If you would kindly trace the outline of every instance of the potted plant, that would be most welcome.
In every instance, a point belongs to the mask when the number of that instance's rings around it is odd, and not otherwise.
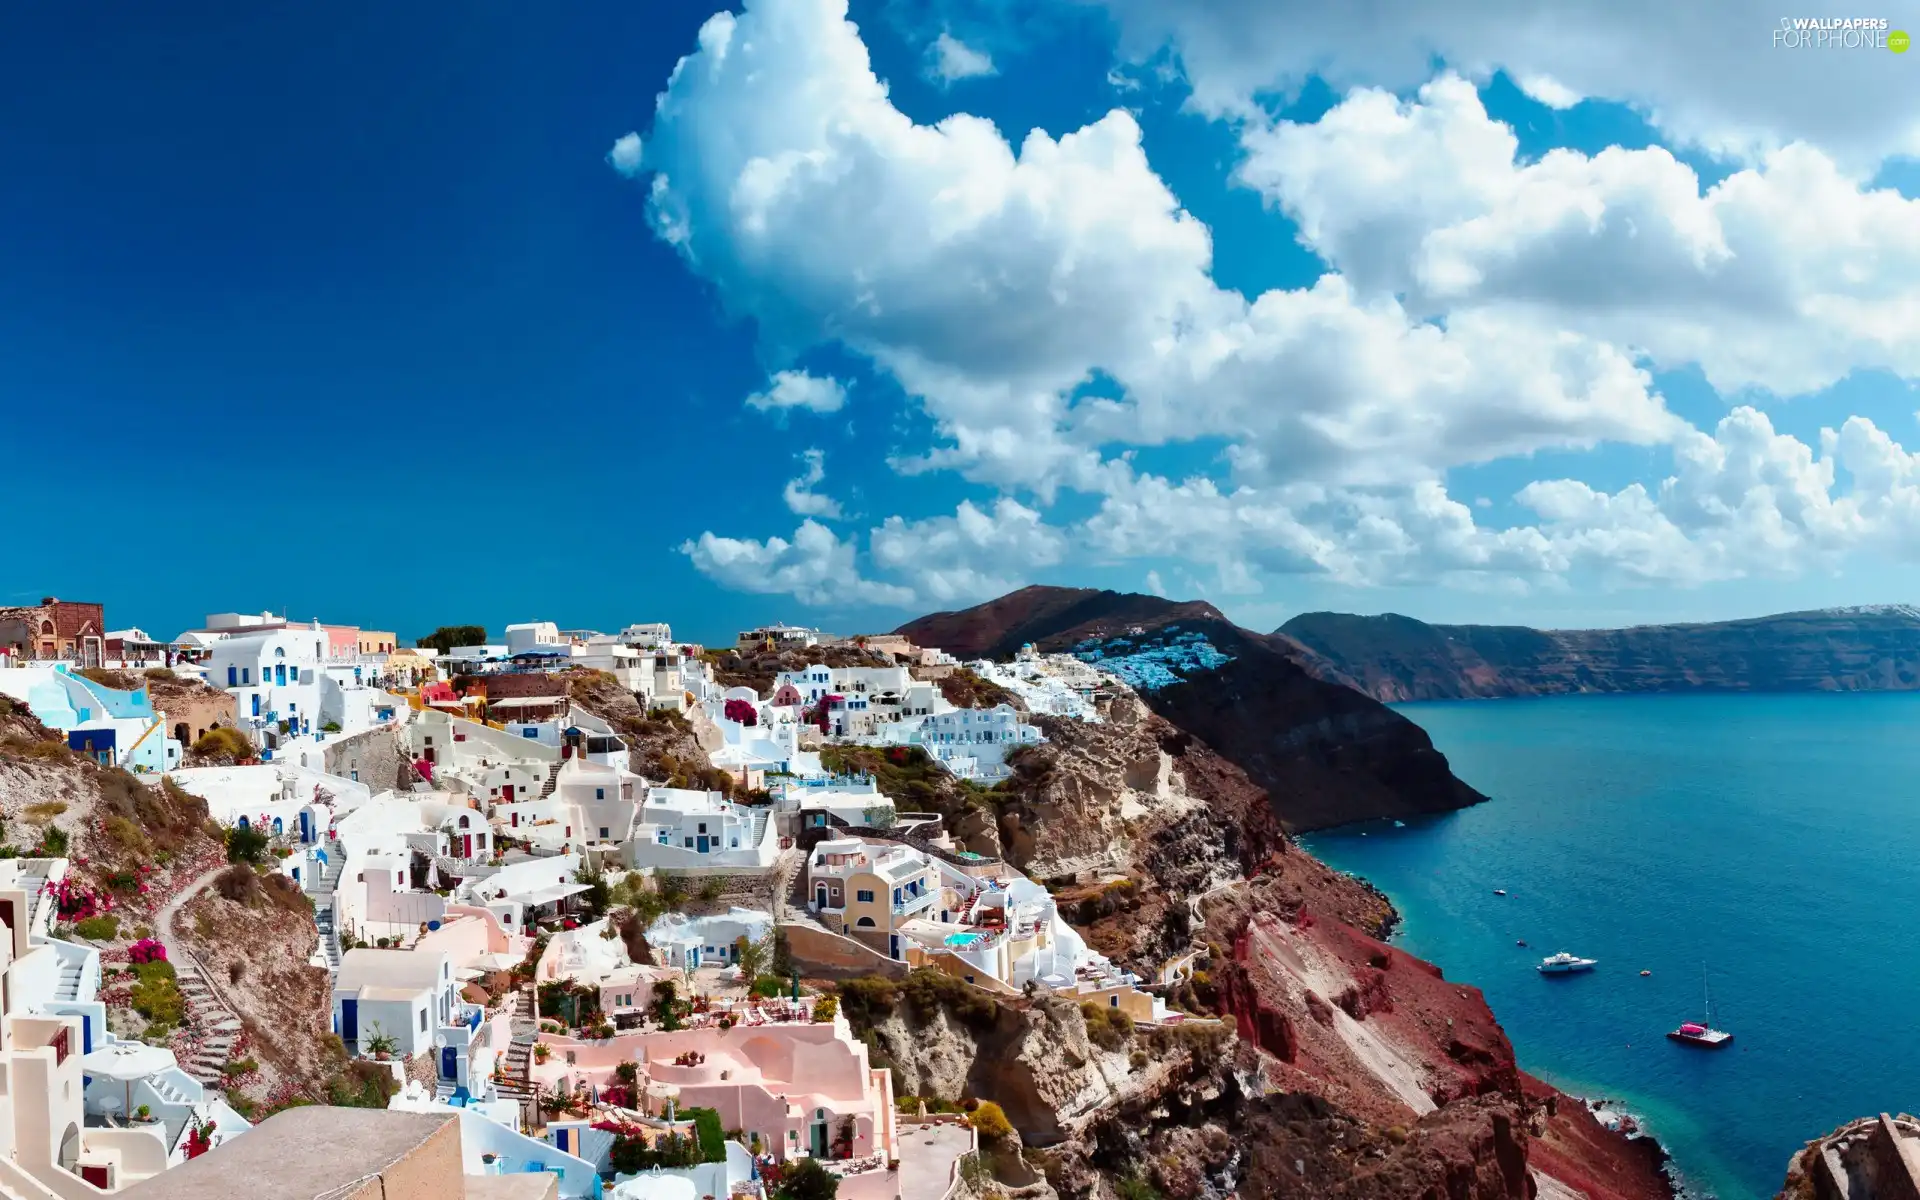
[[[384,1031],[378,1023],[373,1026],[374,1034],[366,1041],[366,1049],[380,1061],[387,1061],[397,1049],[397,1041]]]
[[[150,1106],[143,1104],[137,1107],[133,1113],[134,1119],[144,1122],[152,1120]]]
[[[547,1043],[535,1043],[532,1052],[534,1060],[538,1063],[546,1063],[550,1057],[552,1051]]]

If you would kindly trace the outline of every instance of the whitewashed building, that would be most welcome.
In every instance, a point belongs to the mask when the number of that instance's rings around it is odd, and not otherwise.
[[[778,839],[770,807],[750,807],[732,803],[717,792],[667,788],[648,788],[642,810],[627,845],[627,865],[632,868],[769,867],[778,854]]]

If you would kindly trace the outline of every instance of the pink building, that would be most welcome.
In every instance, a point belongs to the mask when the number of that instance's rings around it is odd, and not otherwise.
[[[550,1047],[548,1061],[532,1066],[533,1079],[541,1090],[607,1086],[617,1065],[631,1060],[639,1065],[641,1085],[670,1085],[677,1090],[677,1105],[715,1108],[724,1127],[740,1130],[779,1160],[812,1156],[843,1172],[842,1195],[854,1200],[895,1196],[899,1147],[890,1072],[870,1067],[866,1046],[853,1037],[843,1016],[832,1021],[743,1022],[723,1030],[716,1022],[686,1030],[624,1034],[606,1041],[584,1041],[544,1034],[538,1040]],[[692,1065],[677,1065],[676,1059],[695,1055]]]
[[[353,660],[359,655],[359,627],[347,625],[323,625],[321,627],[327,635],[327,656],[329,660]]]

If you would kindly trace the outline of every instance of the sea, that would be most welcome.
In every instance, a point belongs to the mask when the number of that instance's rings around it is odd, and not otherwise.
[[[1575,1096],[1611,1101],[1660,1138],[1688,1195],[1726,1200],[1768,1200],[1780,1189],[1791,1156],[1807,1141],[1857,1116],[1920,1111],[1920,721],[1920,693],[1604,696],[1408,704],[1395,707],[1426,730],[1460,777],[1492,798],[1487,803],[1440,817],[1349,826],[1305,839],[1323,861],[1374,882],[1405,916],[1395,943],[1482,989],[1526,1068]],[[1714,1025],[1736,1035],[1727,1048],[1704,1050],[1667,1041],[1665,1032],[1702,1016],[1710,992]],[[1560,949],[1599,960],[1590,974],[1543,978],[1533,966]]]

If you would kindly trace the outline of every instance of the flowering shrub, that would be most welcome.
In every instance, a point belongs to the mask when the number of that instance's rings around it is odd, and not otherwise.
[[[755,726],[757,722],[757,706],[746,700],[737,698],[726,700],[723,710],[724,719],[746,726]]]
[[[167,960],[167,954],[164,945],[151,938],[143,938],[128,949],[129,961],[136,964],[143,964]]]
[[[190,1127],[184,1148],[185,1159],[191,1160],[207,1152],[212,1146],[212,1122],[197,1122]]]
[[[69,876],[57,882],[49,881],[43,885],[42,893],[53,898],[57,915],[64,921],[77,921],[93,917],[105,911],[112,904],[109,899],[77,883]]]

